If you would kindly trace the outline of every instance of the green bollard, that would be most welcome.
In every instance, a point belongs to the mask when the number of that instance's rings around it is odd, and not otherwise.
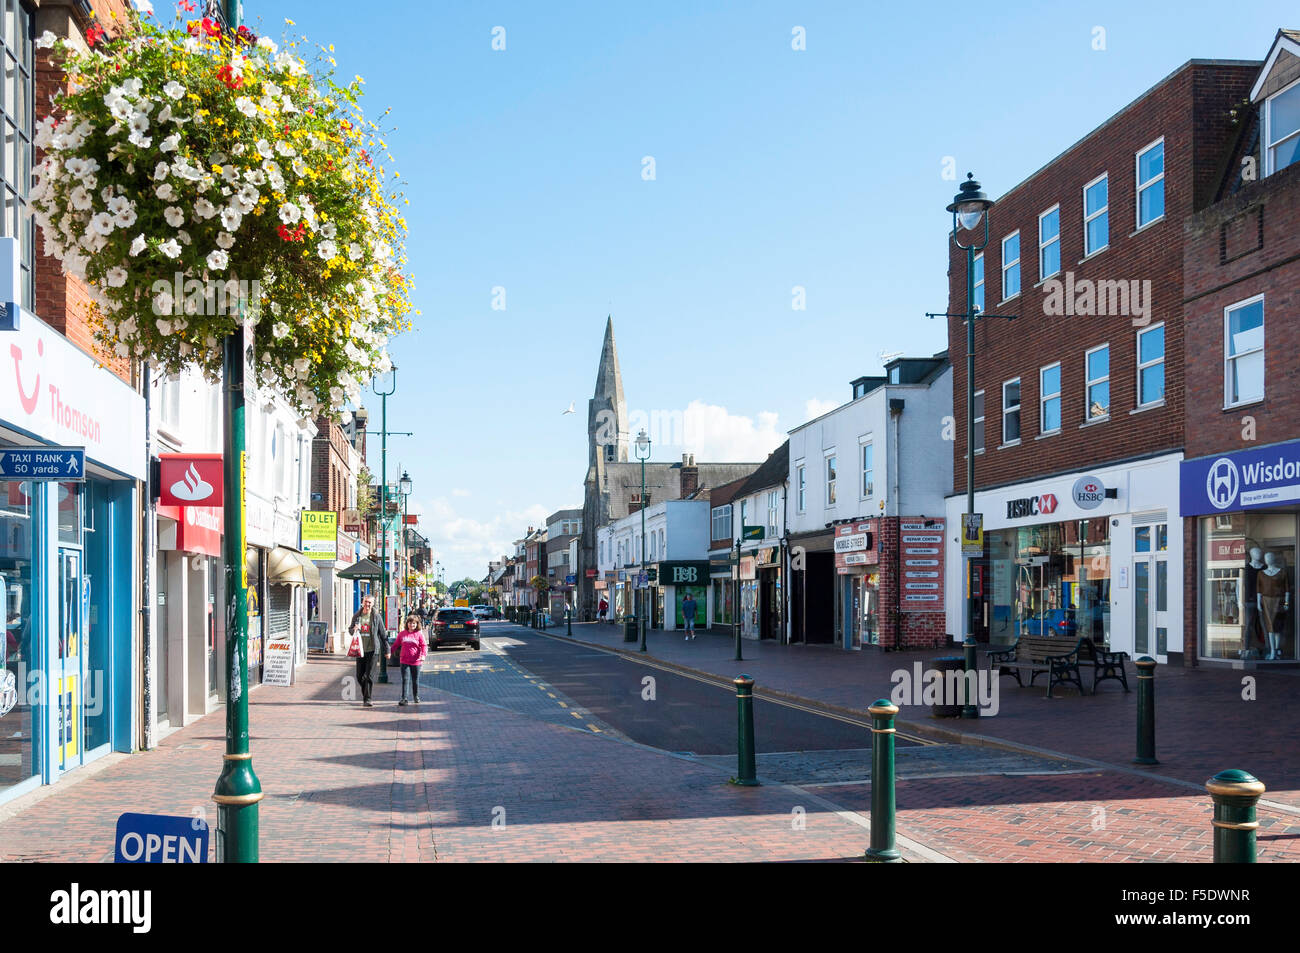
[[[872,749],[870,846],[865,857],[871,861],[893,863],[903,861],[895,845],[896,811],[895,782],[895,729],[892,722],[900,709],[886,699],[878,699],[868,710],[872,716]]]
[[[1137,756],[1134,763],[1145,765],[1160,764],[1155,755],[1155,717],[1154,672],[1157,662],[1149,656],[1143,656],[1135,661],[1137,669]]]
[[[964,702],[960,716],[965,719],[979,718],[978,698],[976,694],[976,680],[978,671],[976,657],[976,641],[972,638],[968,638],[963,642],[964,652],[964,669],[965,673],[964,688]]]
[[[737,694],[738,714],[738,776],[731,779],[731,783],[744,786],[756,786],[760,784],[756,777],[755,745],[753,711],[753,693],[754,679],[750,676],[742,674],[734,679]]]
[[[1265,790],[1265,785],[1246,771],[1238,769],[1231,769],[1220,772],[1205,783],[1213,802],[1213,863],[1253,863],[1257,862],[1256,843],[1257,822],[1256,805]]]

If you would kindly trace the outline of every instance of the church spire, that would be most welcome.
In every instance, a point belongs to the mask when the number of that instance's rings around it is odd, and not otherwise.
[[[595,389],[593,398],[609,398],[619,405],[625,403],[611,316],[607,320]]]
[[[607,321],[594,394],[589,403],[589,463],[599,474],[605,463],[627,462],[627,424],[626,407],[612,324],[612,315]]]

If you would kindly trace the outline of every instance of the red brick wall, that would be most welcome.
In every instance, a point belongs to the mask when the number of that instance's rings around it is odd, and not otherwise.
[[[1183,445],[1182,220],[1194,210],[1194,191],[1205,191],[1235,131],[1227,112],[1246,95],[1256,67],[1189,64],[998,200],[991,212],[989,245],[984,251],[986,313],[1015,315],[1013,322],[984,317],[976,324],[976,389],[985,389],[985,452],[976,457],[976,486],[1006,485],[1037,475],[1087,468],[1107,461],[1180,449]],[[1046,316],[1038,262],[1038,214],[1060,203],[1061,273],[1073,272],[1076,280],[1151,280],[1151,325],[1165,321],[1165,405],[1136,413],[1136,327],[1131,316]],[[1135,153],[1163,135],[1165,142],[1165,218],[1135,234]],[[966,332],[962,319],[949,319],[949,351],[953,355],[956,432],[954,447],[954,491],[964,492],[966,441]],[[1085,351],[1108,341],[1110,348],[1110,420],[1081,427],[1085,419]],[[1108,172],[1109,246],[1083,262],[1083,185]],[[1039,368],[1061,361],[1061,432],[1039,439]],[[1001,240],[1018,228],[1021,236],[1021,294],[1004,305],[1001,300]],[[1021,378],[1021,444],[1000,450],[1003,381]],[[949,241],[949,312],[966,311],[966,254]],[[985,183],[987,192],[997,195],[997,183]],[[963,231],[963,240],[980,235]]]
[[[906,649],[943,647],[948,644],[943,603],[939,604],[934,611],[900,611],[900,544],[899,517],[882,517],[877,520],[877,547],[879,558],[876,568],[879,573],[879,644],[882,649]],[[908,517],[908,522],[916,518]]]

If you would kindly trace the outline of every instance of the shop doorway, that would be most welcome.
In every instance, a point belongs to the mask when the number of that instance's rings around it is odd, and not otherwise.
[[[1133,586],[1134,600],[1134,647],[1136,656],[1151,656],[1161,663],[1166,663],[1169,627],[1168,614],[1168,523],[1161,522],[1134,526]]]
[[[87,652],[83,606],[82,554],[80,550],[59,548],[58,598],[59,602],[56,661],[54,673],[56,698],[58,702],[54,761],[60,774],[82,764],[85,706],[87,687],[85,659]]]

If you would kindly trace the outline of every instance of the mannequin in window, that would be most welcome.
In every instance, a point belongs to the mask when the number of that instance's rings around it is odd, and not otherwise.
[[[1249,551],[1249,560],[1243,571],[1243,611],[1242,648],[1238,656],[1242,658],[1259,658],[1260,654],[1256,647],[1256,641],[1262,644],[1263,638],[1259,629],[1259,602],[1257,590],[1257,578],[1259,571],[1265,568],[1262,551],[1259,547],[1252,547]]]
[[[1289,612],[1289,598],[1288,577],[1280,558],[1271,551],[1264,555],[1265,568],[1256,575],[1257,595],[1257,606],[1261,622],[1267,635],[1269,651],[1265,658],[1269,660],[1281,658],[1280,643],[1280,633],[1283,615]]]

